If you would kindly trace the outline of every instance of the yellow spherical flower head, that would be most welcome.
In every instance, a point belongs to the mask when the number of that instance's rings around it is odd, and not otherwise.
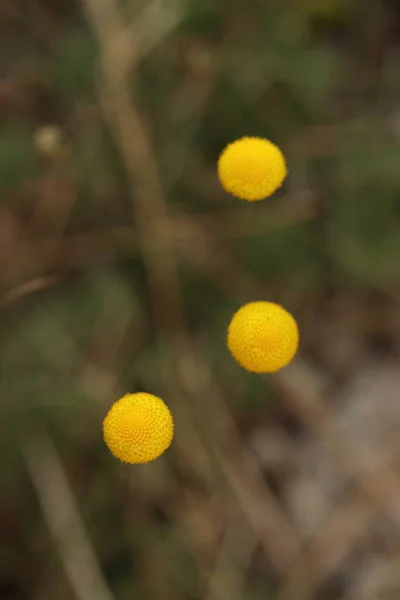
[[[243,137],[228,145],[221,154],[218,163],[218,175],[223,188],[229,193],[241,199],[249,201],[259,201],[272,195],[282,184],[287,174],[287,167],[285,159],[279,148],[269,140],[256,137]]]
[[[126,395],[112,406],[105,418],[103,424],[104,441],[115,457],[126,463],[147,463],[159,457],[170,445],[172,441],[174,425],[171,413],[167,406],[159,397],[146,393],[137,393]]]
[[[297,324],[292,315],[279,305],[271,302],[260,301],[250,303],[243,306],[235,313],[228,328],[227,341],[227,346],[235,360],[246,370],[257,373],[272,373],[287,365],[293,358],[297,350],[299,342],[299,333]]]

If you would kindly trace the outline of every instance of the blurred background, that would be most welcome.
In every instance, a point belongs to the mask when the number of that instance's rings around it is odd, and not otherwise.
[[[5,600],[391,600],[400,598],[400,144],[400,9],[397,0],[147,0],[2,0],[0,4],[0,485],[0,599]],[[301,349],[292,365],[266,378],[243,371],[225,348],[225,330],[234,311],[244,302],[263,299],[281,303],[297,317],[301,333]],[[102,439],[101,423],[110,405],[124,393],[144,390],[161,396],[175,414],[175,443],[163,457],[148,465],[127,467],[111,456]],[[243,135],[267,136],[282,148],[290,168],[284,187],[271,199],[251,205],[228,196],[217,181],[216,162],[224,145]]]

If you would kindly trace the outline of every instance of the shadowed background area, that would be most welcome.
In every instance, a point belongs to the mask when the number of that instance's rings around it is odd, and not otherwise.
[[[229,0],[2,0],[0,7],[0,515],[0,600],[384,600],[400,598],[400,360],[400,10],[396,0]],[[296,317],[301,331],[300,351],[291,365],[269,377],[249,374],[235,363],[226,349],[225,330],[235,309],[252,300],[278,301]],[[111,456],[102,439],[101,422],[112,403],[124,394],[144,390],[162,397],[175,415],[175,438],[171,449],[153,464],[125,466]],[[278,144],[287,158],[290,173],[282,189],[269,200],[249,204],[226,195],[217,180],[216,163],[223,146],[244,134],[266,137]]]

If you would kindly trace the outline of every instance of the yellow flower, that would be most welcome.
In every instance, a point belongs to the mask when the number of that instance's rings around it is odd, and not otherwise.
[[[174,424],[170,410],[160,398],[147,393],[137,393],[135,394],[128,394],[118,401],[114,403],[105,418],[103,424],[103,433],[105,442],[115,457],[126,463],[146,463],[158,458],[172,443]]]
[[[235,360],[246,370],[257,373],[272,373],[287,365],[293,358],[297,350],[299,342],[299,333],[297,324],[292,315],[279,305],[271,302],[260,301],[250,303],[243,306],[235,313],[228,328],[227,341],[227,346]]]
[[[279,148],[269,140],[256,137],[244,137],[228,145],[221,154],[218,163],[218,175],[223,188],[229,193],[241,199],[249,201],[258,201],[272,195],[282,184],[287,174],[287,168],[285,159]]]

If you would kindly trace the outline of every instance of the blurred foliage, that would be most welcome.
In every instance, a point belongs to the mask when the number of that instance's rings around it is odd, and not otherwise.
[[[2,129],[0,144],[0,152],[1,170],[0,181],[1,189],[3,193],[7,190],[12,189],[27,181],[35,175],[37,171],[37,162],[34,150],[32,136],[32,128],[28,124],[21,121],[5,125]]]
[[[1,46],[0,67],[0,242],[2,317],[0,324],[1,439],[0,480],[5,487],[0,524],[9,510],[15,511],[27,545],[20,553],[16,534],[0,544],[2,599],[73,597],[69,591],[41,571],[29,577],[25,564],[46,563],[52,553],[20,455],[20,437],[32,423],[45,423],[61,455],[108,582],[117,598],[173,598],[178,600],[202,598],[211,565],[216,561],[221,535],[202,526],[214,512],[206,471],[202,482],[197,464],[182,440],[177,454],[161,459],[162,466],[136,469],[138,492],[125,471],[103,448],[100,423],[107,408],[118,394],[143,388],[165,396],[164,368],[179,341],[172,330],[161,342],[153,321],[147,275],[132,205],[135,200],[124,159],[98,99],[102,78],[100,47],[79,3],[54,0],[6,1],[0,11]],[[225,349],[225,328],[238,304],[260,297],[281,302],[296,315],[302,328],[332,293],[354,294],[361,308],[374,292],[395,300],[400,282],[400,120],[399,52],[400,12],[396,2],[363,3],[353,0],[185,1],[179,7],[179,22],[145,53],[132,78],[132,95],[150,132],[174,237],[178,237],[182,303],[190,336],[241,430],[268,419],[276,397],[269,382],[238,369]],[[216,179],[216,162],[223,145],[244,134],[269,137],[282,147],[289,161],[289,178],[274,199],[250,208],[224,194]],[[246,580],[248,600],[268,599],[276,582],[270,565],[256,559]],[[62,145],[45,154],[35,141],[37,132],[51,124],[62,133]],[[177,389],[176,405],[179,436],[193,407],[188,389]],[[304,357],[321,362],[319,329],[304,332]],[[142,4],[124,0],[128,30],[141,15]],[[201,427],[192,415],[188,435],[195,448]],[[227,525],[223,499],[215,521]],[[305,215],[301,193],[313,198]],[[371,324],[356,325],[361,340]],[[161,567],[158,587],[152,570]],[[203,492],[211,501],[201,505]]]

